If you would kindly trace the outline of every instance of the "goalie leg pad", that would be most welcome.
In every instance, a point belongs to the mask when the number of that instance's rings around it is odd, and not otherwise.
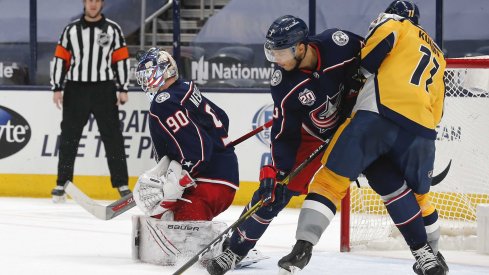
[[[188,221],[184,222],[172,221],[164,221],[144,216],[133,216],[133,242],[132,251],[133,259],[148,263],[167,266],[177,264],[180,260],[184,260],[192,257],[209,244],[209,241],[216,238],[227,226],[225,223],[212,221]],[[205,261],[220,254],[222,244],[214,246],[208,253],[206,253],[200,261]]]

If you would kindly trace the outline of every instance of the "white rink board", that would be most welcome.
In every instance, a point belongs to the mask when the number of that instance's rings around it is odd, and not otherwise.
[[[452,166],[446,180],[454,183],[462,181],[466,183],[471,182],[470,186],[487,185],[488,179],[485,175],[489,169],[489,149],[487,138],[489,134],[489,98],[446,97],[444,118],[438,129],[436,161],[434,175],[438,174],[452,159]],[[25,147],[16,153],[0,160],[0,174],[56,174],[57,158],[55,154],[56,140],[60,132],[61,111],[56,108],[52,102],[52,95],[50,91],[0,91],[0,106],[8,108],[21,115],[31,127],[31,139]],[[153,165],[147,121],[148,101],[143,93],[131,92],[127,103],[120,108],[124,132],[126,151],[130,176],[137,176]],[[204,93],[207,97],[223,108],[228,113],[230,120],[230,141],[247,133],[271,118],[272,100],[270,94],[252,93]],[[75,173],[79,175],[109,175],[102,144],[97,138],[99,134],[95,122],[85,127],[79,153],[83,155],[76,158]],[[270,130],[264,130],[259,137],[255,136],[236,146],[240,167],[240,181],[258,181],[259,166],[267,160],[266,156],[269,152],[268,141]],[[465,190],[469,192],[475,192],[478,190]]]
[[[0,91],[0,107],[5,107],[17,113],[27,121],[31,130],[31,139],[21,150],[10,156],[0,159],[0,174],[56,174],[58,158],[55,151],[57,138],[60,133],[60,126],[62,111],[57,109],[52,101],[52,91]],[[142,92],[130,92],[129,97],[129,102],[120,107],[120,115],[123,126],[123,132],[128,160],[129,176],[137,176],[154,165],[151,155],[152,153],[147,122],[147,112],[149,105],[147,98]],[[252,94],[208,93],[204,95],[219,105],[228,113],[230,120],[230,140],[233,140],[252,130],[253,118],[260,108],[271,104],[272,100],[270,94]],[[85,126],[75,165],[75,175],[109,175],[103,144],[100,140],[95,120]],[[263,154],[268,152],[268,146],[261,142],[255,136],[236,146],[240,167],[240,176],[242,181],[258,181],[260,162]],[[1,140],[1,147],[6,146],[5,140]],[[265,122],[264,121],[257,121],[258,127]]]

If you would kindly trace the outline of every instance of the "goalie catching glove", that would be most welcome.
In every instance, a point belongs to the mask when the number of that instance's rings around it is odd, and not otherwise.
[[[185,189],[195,184],[195,182],[186,171],[181,169],[181,164],[176,161],[172,161],[166,156],[160,160],[156,166],[144,173],[139,177],[133,192],[136,204],[147,216],[153,216],[161,214],[172,208],[178,199],[185,200],[181,198]]]

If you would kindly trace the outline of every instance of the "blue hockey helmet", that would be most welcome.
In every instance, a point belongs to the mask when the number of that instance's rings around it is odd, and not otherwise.
[[[266,55],[268,60],[272,62],[276,62],[273,51],[286,49],[295,47],[299,42],[305,41],[308,36],[309,32],[308,28],[305,22],[301,19],[297,17],[290,15],[286,15],[276,19],[269,28],[266,35],[266,41],[264,45]]]
[[[417,25],[419,20],[420,14],[419,9],[416,4],[415,4],[411,1],[403,1],[397,0],[395,1],[394,1],[389,5],[385,11],[385,13],[394,14],[395,14],[408,19],[413,23]]]
[[[147,51],[138,52],[136,57],[138,60],[138,65],[136,71],[136,78],[138,83],[146,94],[152,100],[159,88],[165,84],[167,79],[174,77],[178,78],[178,69],[175,61],[171,55],[167,52],[158,48],[151,48]]]

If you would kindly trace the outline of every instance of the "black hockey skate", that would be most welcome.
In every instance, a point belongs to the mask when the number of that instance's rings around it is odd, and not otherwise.
[[[66,194],[64,190],[64,186],[56,186],[51,192],[53,203],[64,203],[66,200],[67,195]]]
[[[445,259],[441,253],[442,252],[438,252],[437,255],[437,259],[438,261],[441,265],[447,274],[449,272],[449,268],[447,264]],[[418,263],[414,263],[413,266],[413,271],[418,275],[423,275],[423,272],[419,266]]]
[[[117,189],[121,197],[123,197],[127,195],[131,194],[131,192],[128,187],[127,185],[124,185],[117,188]]]
[[[430,245],[426,243],[424,246],[416,250],[411,250],[412,253],[416,260],[416,264],[421,272],[417,274],[428,275],[445,275],[446,271],[442,265],[438,260],[438,257],[434,253]]]
[[[290,254],[287,255],[278,261],[278,266],[282,269],[280,274],[294,274],[298,271],[302,270],[306,266],[310,260],[312,255],[312,250],[313,246],[310,242],[302,240],[298,240],[294,246]],[[285,270],[286,272],[282,271]]]
[[[210,275],[220,275],[224,274],[228,271],[235,268],[236,266],[244,257],[238,255],[233,252],[228,248],[223,252],[223,253],[216,257],[210,260],[209,260],[208,264],[206,268]]]

